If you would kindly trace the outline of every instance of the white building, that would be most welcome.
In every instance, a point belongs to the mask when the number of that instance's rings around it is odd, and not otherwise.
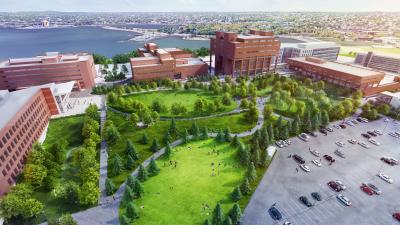
[[[379,99],[378,100],[386,103],[391,105],[394,108],[399,108],[400,106],[400,92],[394,93],[386,91],[384,93],[383,91],[377,99]]]
[[[282,43],[281,46],[280,53],[278,57],[278,64],[285,63],[287,58],[302,57],[311,56],[324,59],[328,61],[336,61],[340,50],[340,46],[334,42],[324,42],[317,42],[295,43]]]

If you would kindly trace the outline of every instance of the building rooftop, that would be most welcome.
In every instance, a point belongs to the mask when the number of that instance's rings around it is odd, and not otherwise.
[[[396,98],[399,98],[400,100],[400,92],[392,93],[394,92],[385,91],[383,92],[382,93],[382,94]]]
[[[379,75],[384,75],[384,73],[382,72],[377,71],[364,67],[360,67],[336,62],[332,62],[319,59],[320,58],[310,57],[299,57],[297,58],[291,58],[291,61],[292,60],[312,65],[341,72],[349,74],[360,77],[365,77]]]
[[[199,58],[184,58],[182,59],[187,60],[187,63],[185,64],[177,64],[176,67],[181,67],[195,65],[199,65],[204,64],[204,61]]]
[[[23,66],[29,66],[34,65],[41,64],[46,60],[55,60],[57,61],[53,63],[58,63],[74,61],[84,61],[89,59],[90,55],[86,53],[80,54],[62,54],[56,55],[54,54],[58,54],[58,52],[53,52],[49,53],[45,53],[45,55],[41,56],[22,58],[10,58],[9,60],[3,61],[0,62],[0,67],[11,67],[16,66],[14,67]],[[49,64],[54,62],[46,62],[46,64]]]

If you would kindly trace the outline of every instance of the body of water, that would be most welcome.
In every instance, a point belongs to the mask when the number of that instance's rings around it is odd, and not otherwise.
[[[116,54],[129,52],[143,46],[144,42],[128,41],[139,34],[125,31],[106,30],[99,27],[75,27],[73,28],[35,29],[22,29],[0,28],[0,59],[5,59],[17,57],[29,57],[39,55],[49,51],[68,52],[91,52],[102,54],[108,57],[111,57]],[[178,37],[168,37],[152,40],[150,41],[158,44],[162,47],[169,47],[190,48],[194,49],[202,47],[209,47],[209,41],[205,40],[184,40]]]

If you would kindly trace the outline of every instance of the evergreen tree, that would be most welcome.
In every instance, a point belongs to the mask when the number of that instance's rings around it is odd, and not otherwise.
[[[245,178],[243,182],[240,186],[241,193],[244,195],[246,195],[250,194],[251,190],[250,185],[248,179],[249,178]]]
[[[142,164],[139,167],[138,176],[137,174],[137,179],[139,179],[139,181],[144,182],[146,179],[147,181],[148,176],[147,171],[145,169]]]
[[[144,189],[143,186],[138,179],[134,179],[132,189],[135,198],[140,198],[142,197],[144,193]]]
[[[166,144],[171,142],[172,140],[172,138],[169,131],[167,130],[164,135],[163,142],[163,144],[167,145]]]
[[[276,123],[276,127],[281,128],[283,125],[283,120],[282,116],[279,116],[279,117]]]
[[[192,137],[196,138],[198,137],[200,132],[199,131],[199,127],[197,125],[196,121],[194,121],[190,130],[190,133],[194,136]]]
[[[208,131],[207,127],[203,127],[203,128],[201,132],[201,137],[200,138],[204,140],[208,138]]]
[[[242,145],[239,145],[237,155],[239,160],[242,165],[248,165],[250,161],[250,155],[247,149],[244,145],[240,144]]]
[[[224,222],[224,225],[233,225],[231,218],[228,216],[227,216]]]
[[[246,174],[246,175],[250,182],[254,182],[255,181],[257,177],[257,173],[253,162],[251,162],[248,167]]]
[[[252,136],[251,143],[254,144],[257,140],[257,143],[260,138],[260,131],[258,130],[256,130]]]
[[[106,178],[105,183],[105,187],[106,195],[110,196],[111,195],[113,194],[115,190],[115,186],[109,178]]]
[[[268,131],[269,139],[269,143],[273,143],[273,142],[275,138],[274,132],[273,129],[272,124],[268,124],[267,131]]]
[[[148,137],[146,133],[143,133],[142,137],[141,138],[140,143],[144,145],[147,144],[148,144]]]
[[[134,161],[130,155],[127,156],[126,168],[130,170],[134,168],[135,161]]]
[[[150,150],[154,153],[158,151],[160,147],[159,143],[158,143],[157,139],[153,139],[152,146],[151,144]]]
[[[292,124],[291,129],[291,133],[290,131],[291,135],[293,135],[294,136],[299,134],[300,132],[300,120],[298,115],[297,114]]]
[[[139,155],[136,149],[130,139],[129,141],[128,139],[127,144],[126,151],[128,155],[132,157],[133,160],[137,160],[139,159]]]
[[[185,144],[189,142],[189,134],[187,130],[188,129],[185,129],[182,136],[182,142]]]
[[[220,203],[217,203],[217,204],[213,212],[212,223],[214,225],[223,225],[224,220],[224,216],[225,217]]]
[[[222,129],[220,129],[217,134],[216,138],[215,138],[217,142],[221,142],[220,143],[224,142],[224,135]]]
[[[229,216],[232,220],[232,224],[234,225],[238,225],[240,222],[241,216],[242,218],[242,213],[240,207],[237,203],[235,203],[229,213]]]
[[[152,158],[148,167],[148,172],[149,176],[156,176],[160,171],[159,167],[157,165],[156,160],[155,162],[154,158]]]
[[[136,180],[138,180],[136,178],[132,176],[128,176],[127,182],[127,186],[128,186],[133,190],[134,189],[135,181]]]
[[[312,131],[312,127],[310,111],[307,111],[307,112],[304,117],[303,122],[303,130],[308,131],[306,132],[310,132]]]
[[[209,219],[207,219],[204,221],[204,225],[211,225],[211,223]]]
[[[231,197],[234,202],[238,202],[242,197],[242,194],[239,188],[240,187],[236,187],[235,189],[234,187],[233,193],[232,191]]]
[[[176,135],[178,132],[176,122],[174,118],[172,118],[169,130],[169,133],[172,135]]]
[[[111,174],[109,175],[113,176],[116,176],[120,174],[122,172],[123,168],[122,160],[121,159],[117,153],[116,154],[115,153],[111,159],[110,165],[111,171],[110,170]]]
[[[168,142],[167,145],[166,145],[164,154],[165,158],[169,159],[170,158],[172,154],[172,150],[170,145]]]
[[[285,140],[289,138],[289,133],[288,126],[283,126],[281,129],[281,137],[284,141]]]
[[[230,129],[228,128],[227,127],[224,131],[224,138],[225,142],[231,142],[232,138],[231,139]]]
[[[261,166],[260,154],[260,150],[259,148],[255,148],[252,153],[252,158],[253,162],[256,162],[254,163],[258,166]]]
[[[126,215],[129,219],[133,220],[139,218],[139,214],[138,211],[135,206],[133,202],[129,202],[127,205],[126,210]]]
[[[120,219],[120,224],[123,225],[130,225],[130,221],[127,217],[126,215],[122,215]]]
[[[240,143],[241,144],[239,140],[237,135],[235,135],[232,140],[231,143],[232,146],[235,147],[239,147]]]
[[[131,188],[128,185],[127,187],[126,185],[125,190],[122,197],[122,203],[123,205],[127,205],[129,202],[133,201],[134,197],[134,195]]]

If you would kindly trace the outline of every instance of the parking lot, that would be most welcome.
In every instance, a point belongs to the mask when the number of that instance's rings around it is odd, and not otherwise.
[[[388,133],[394,131],[400,132],[400,126],[391,121],[385,122],[383,118],[379,120],[367,123],[360,123],[353,127],[349,126],[345,129],[339,129],[333,128],[335,132],[329,132],[327,136],[318,132],[318,137],[310,137],[309,141],[305,142],[296,137],[291,139],[293,144],[284,148],[279,148],[274,159],[251,199],[244,213],[242,224],[251,225],[282,224],[286,221],[290,221],[294,225],[298,224],[305,225],[328,225],[332,224],[349,225],[383,225],[400,224],[392,218],[392,213],[400,210],[400,165],[390,166],[379,159],[385,156],[400,159],[400,139],[392,137]],[[353,205],[349,207],[338,201],[336,197],[338,193],[330,189],[326,183],[333,180],[341,180],[348,188],[340,193],[350,199]],[[324,158],[320,158],[323,166],[319,167],[310,162],[316,157],[309,152],[309,148],[319,151],[321,155],[328,154],[336,160],[331,166]],[[370,196],[361,191],[360,186],[362,182],[372,183],[382,191],[382,195],[374,195]],[[376,147],[360,134],[375,129],[383,130],[383,135],[373,138],[382,144]],[[308,173],[300,169],[293,158],[288,157],[292,154],[297,154],[303,157],[312,171]],[[283,218],[279,221],[273,220],[267,210],[275,203],[277,208],[282,214]],[[388,175],[394,180],[393,184],[387,183],[376,176],[380,171]],[[315,205],[308,208],[297,199],[302,195],[306,196]],[[347,140],[352,138],[366,143],[371,147],[367,149],[357,144],[352,146]],[[310,196],[311,192],[320,192],[323,201],[317,202]],[[341,158],[334,153],[335,149],[339,149],[345,154],[345,158]],[[345,143],[345,147],[338,147],[334,142],[341,141]]]

